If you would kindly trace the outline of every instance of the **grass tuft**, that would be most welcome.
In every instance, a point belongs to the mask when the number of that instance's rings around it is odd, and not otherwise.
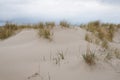
[[[114,53],[116,58],[120,59],[120,51],[117,49],[115,49]]]
[[[94,53],[89,49],[87,49],[86,53],[82,55],[83,58],[85,62],[89,65],[94,65],[95,64],[95,60],[96,58],[95,53]]]
[[[53,29],[51,28],[55,27],[55,22],[46,22],[45,24],[47,28]]]
[[[70,24],[69,23],[65,21],[61,21],[59,25],[62,27],[69,28],[70,26]]]
[[[16,24],[7,23],[2,27],[0,29],[0,39],[3,40],[13,35],[14,33],[15,35],[15,32],[18,28]]]
[[[65,59],[64,56],[63,52],[59,52],[58,54],[61,59],[64,60]]]
[[[52,37],[53,33],[51,33],[50,29],[44,28],[43,29],[39,29],[39,33],[38,33],[40,37],[42,37],[46,39],[52,40]]]
[[[106,49],[108,49],[109,48],[108,43],[108,41],[104,40],[103,40],[101,44],[102,47]]]
[[[85,35],[85,40],[89,42],[92,42],[91,36],[88,34]]]
[[[44,24],[43,22],[39,22],[41,23],[37,23],[39,24],[37,25],[39,29],[43,29],[45,25]]]

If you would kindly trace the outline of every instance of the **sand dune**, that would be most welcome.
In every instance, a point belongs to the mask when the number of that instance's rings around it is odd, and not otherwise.
[[[114,59],[109,63],[101,61],[98,61],[98,64],[95,66],[89,67],[91,66],[86,65],[84,61],[83,62],[82,54],[84,54],[88,45],[88,42],[84,39],[86,32],[86,31],[80,28],[72,28],[64,29],[57,27],[52,30],[53,34],[53,41],[50,41],[39,37],[37,33],[37,30],[31,29],[25,29],[20,32],[17,34],[3,41],[0,41],[0,80],[120,80],[120,60],[116,59]],[[55,64],[55,60],[53,59],[57,58],[57,54],[60,52],[63,52],[65,59],[60,61],[58,64]],[[90,48],[94,50],[95,49],[96,50],[100,48],[99,46],[95,45],[90,43]],[[118,46],[118,48],[120,48],[119,44],[117,44]],[[112,44],[110,45],[114,45],[116,44]]]

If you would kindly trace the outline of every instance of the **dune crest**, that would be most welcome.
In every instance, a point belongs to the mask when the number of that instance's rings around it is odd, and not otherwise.
[[[72,28],[68,28],[66,29],[58,27],[56,27],[52,29],[53,34],[52,38],[53,38],[52,42],[38,36],[38,31],[33,29],[25,29],[18,33],[3,41],[0,41],[0,80],[120,80],[120,60],[118,59],[111,59],[111,61],[105,62],[103,58],[102,57],[102,51],[98,51],[102,48],[98,45],[96,45],[92,43],[85,41],[85,34],[88,32],[83,29],[78,27]],[[90,49],[94,51],[96,51],[100,54],[95,54],[101,57],[97,59],[96,66],[88,66],[84,61],[82,57],[82,55],[86,52],[88,44],[89,44]],[[118,44],[117,43],[117,47],[120,48]]]

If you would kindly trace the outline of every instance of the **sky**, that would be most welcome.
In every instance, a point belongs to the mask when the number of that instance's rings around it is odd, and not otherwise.
[[[73,24],[77,24],[86,23],[91,21],[100,20],[101,22],[105,22],[120,23],[120,0],[0,0],[0,23],[4,23],[6,21],[18,23],[35,23],[43,21],[43,22],[48,21],[53,21],[58,22],[64,20],[65,20]]]

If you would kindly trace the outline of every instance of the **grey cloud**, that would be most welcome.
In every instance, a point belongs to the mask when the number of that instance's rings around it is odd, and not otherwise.
[[[120,0],[98,0],[102,3],[113,5],[120,5]]]
[[[33,0],[0,0],[0,5],[3,6],[12,5],[16,5],[29,4],[31,2],[33,2]]]
[[[86,21],[94,19],[99,19],[108,21],[109,18],[112,17],[113,21],[120,21],[120,16],[119,18],[120,10],[117,10],[120,8],[119,3],[120,5],[120,0],[0,0],[0,16],[1,20],[12,20],[17,21],[17,20],[21,22],[22,21],[27,21],[26,19],[27,17],[29,21],[30,19],[32,20],[37,18],[35,17],[41,18],[41,16],[44,21],[44,19],[48,20],[49,17],[53,16],[52,18],[53,20],[53,17],[59,17],[56,20],[67,18],[69,20],[73,21],[77,19],[78,21],[82,19],[84,19]],[[74,1],[76,3],[81,3],[81,1],[85,3],[85,4],[87,3],[83,9],[84,4],[80,6],[80,4],[76,5],[75,3],[76,6],[73,5]],[[89,7],[90,6],[88,2],[93,3],[92,5],[94,6],[94,1],[96,5],[99,4],[97,7]],[[116,10],[116,8],[108,8],[109,6],[108,7],[107,5],[116,6],[116,5],[118,6]],[[53,6],[54,3],[54,2],[58,2],[59,3],[58,6]],[[50,4],[53,3],[52,5],[49,5],[49,3],[50,1]],[[117,15],[118,16],[113,16],[113,15]],[[81,16],[85,16],[86,17],[81,17]],[[103,14],[99,13],[102,12]],[[36,4],[38,2],[37,6]],[[60,7],[63,6],[63,8]],[[107,6],[107,10],[106,8],[106,6]],[[52,9],[53,11],[53,12],[51,11]],[[89,14],[91,13],[92,15]],[[33,16],[32,18],[30,17]],[[48,18],[45,17],[47,16]],[[72,18],[70,17],[73,16]],[[35,7],[36,5],[37,7]],[[54,11],[53,9],[54,7]],[[42,2],[44,3],[41,3]],[[106,13],[107,12],[109,13]],[[42,15],[43,14],[45,15]],[[110,16],[107,16],[108,15]]]

